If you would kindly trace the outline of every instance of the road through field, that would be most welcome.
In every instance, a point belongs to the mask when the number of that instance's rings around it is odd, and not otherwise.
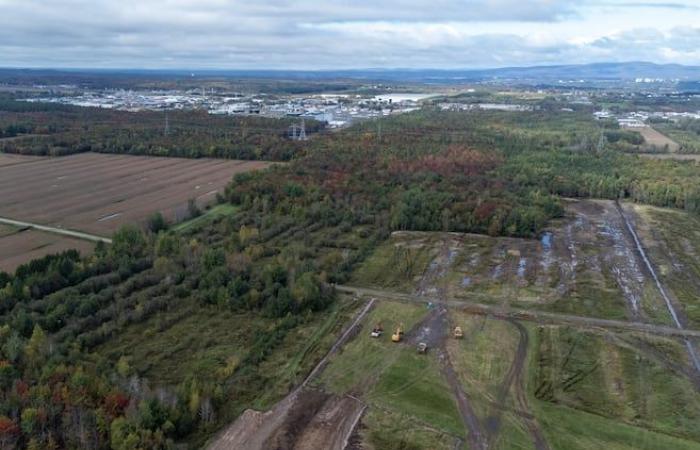
[[[42,225],[28,222],[19,221],[7,218],[0,217],[0,223],[23,228],[31,228],[42,231],[90,241],[97,242],[103,242],[111,244],[112,240],[108,238],[87,233]]]
[[[546,324],[559,324],[589,328],[598,328],[655,334],[665,336],[674,336],[692,338],[700,338],[700,331],[685,328],[681,329],[667,326],[639,322],[635,322],[553,313],[502,306],[489,305],[460,300],[449,299],[445,304],[451,307],[460,309],[474,314],[489,315],[500,318],[509,318]],[[377,299],[386,299],[424,304],[437,301],[435,297],[414,295],[398,292],[344,285],[334,285],[338,291],[353,294],[370,296]]]

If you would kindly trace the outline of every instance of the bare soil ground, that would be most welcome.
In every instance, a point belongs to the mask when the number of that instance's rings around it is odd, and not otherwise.
[[[364,408],[362,403],[348,396],[342,397],[331,395],[316,389],[305,388],[295,391],[269,411],[262,413],[251,410],[245,411],[234,424],[209,447],[210,450],[232,450],[236,449],[259,450],[273,449],[282,450],[314,450],[318,449],[343,450]]]
[[[0,153],[0,167],[8,166],[13,165],[31,162],[35,162],[39,161],[47,159],[43,157],[33,156],[17,155],[13,154]],[[14,138],[4,138],[7,139],[16,139]]]
[[[679,151],[680,147],[678,143],[651,127],[635,128],[634,130],[640,133],[644,137],[646,145],[656,148],[660,151],[667,148],[669,153],[675,153]]]
[[[0,227],[0,271],[12,272],[20,265],[36,258],[70,249],[77,249],[83,254],[90,254],[94,248],[94,243],[86,241],[33,230],[19,230],[8,227]]]
[[[93,154],[88,153],[56,158],[44,158],[22,163],[0,163],[0,215],[19,220],[107,235],[125,223],[143,223],[153,212],[160,211],[170,220],[182,219],[186,216],[188,199],[195,199],[200,206],[210,203],[231,179],[234,174],[267,167],[270,163],[258,161],[168,158],[138,156]],[[15,160],[9,155],[0,155],[0,161]]]

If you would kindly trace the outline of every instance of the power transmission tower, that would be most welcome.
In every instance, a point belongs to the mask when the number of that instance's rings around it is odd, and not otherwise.
[[[164,134],[165,136],[169,135],[170,131],[169,118],[168,114],[168,110],[166,108],[165,113],[165,117]]]
[[[305,122],[303,118],[301,121],[301,129],[297,140],[306,141],[307,139],[305,128]]]
[[[597,146],[596,150],[597,152],[598,153],[602,152],[606,144],[606,139],[604,134],[601,129],[601,132]]]

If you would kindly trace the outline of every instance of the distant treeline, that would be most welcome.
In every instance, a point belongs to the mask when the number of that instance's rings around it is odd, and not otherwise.
[[[238,159],[286,161],[303,154],[304,144],[289,138],[289,127],[300,122],[298,118],[275,119],[255,116],[234,117],[210,115],[202,111],[168,111],[166,124],[166,113],[149,111],[127,112],[96,108],[86,108],[48,103],[31,103],[6,99],[0,102],[0,138],[30,135],[23,138],[0,142],[0,151],[19,154],[59,156],[90,151],[109,153],[187,157],[191,158],[210,157]],[[309,136],[323,129],[323,123],[312,120],[305,120],[306,131]]]

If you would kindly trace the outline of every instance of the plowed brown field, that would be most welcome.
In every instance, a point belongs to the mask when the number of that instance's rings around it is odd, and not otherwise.
[[[188,199],[195,199],[200,206],[214,200],[216,193],[222,190],[234,174],[267,167],[271,163],[256,161],[169,158],[87,153],[57,158],[18,159],[13,156],[0,154],[0,216],[39,224],[78,230],[108,236],[121,225],[128,223],[143,223],[154,211],[161,211],[170,221],[186,217]]]

